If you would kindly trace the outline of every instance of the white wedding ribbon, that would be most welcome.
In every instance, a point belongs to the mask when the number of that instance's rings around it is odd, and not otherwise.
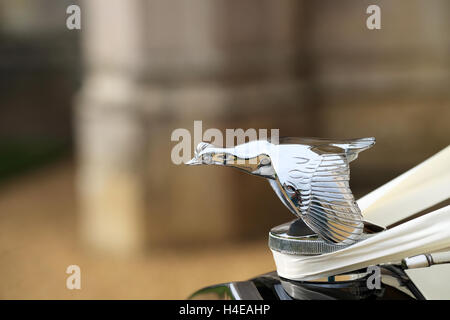
[[[423,162],[361,198],[357,202],[365,219],[378,225],[387,226],[406,218],[447,199],[450,198],[450,146],[447,147]]]
[[[294,280],[309,280],[359,269],[378,264],[393,262],[397,262],[404,258],[428,252],[436,252],[450,247],[450,205],[402,224],[349,247],[335,252],[314,256],[304,256],[284,254],[272,250],[278,274],[282,277]]]
[[[450,205],[402,224],[344,249],[331,253],[314,256],[306,256],[283,254],[272,250],[278,273],[281,277],[294,280],[310,280],[351,271],[382,263],[397,262],[407,257],[429,252],[435,252],[450,247]]]
[[[293,280],[310,280],[360,269],[372,265],[394,262],[398,262],[404,258],[420,254],[439,251],[450,247],[450,205],[435,211],[414,219],[383,232],[349,247],[332,253],[315,256],[307,256],[293,255],[272,251],[279,276]],[[360,199],[358,203],[362,210],[363,216],[368,220],[377,224],[385,226],[411,216],[450,197],[450,146],[443,150],[415,167]]]

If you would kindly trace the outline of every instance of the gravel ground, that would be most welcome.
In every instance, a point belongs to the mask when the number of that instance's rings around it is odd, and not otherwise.
[[[206,285],[235,280],[243,280],[275,269],[272,257],[265,241],[221,246],[222,247],[189,249],[185,248],[154,248],[142,256],[123,258],[105,256],[82,249],[77,239],[76,209],[74,187],[74,166],[70,163],[63,163],[18,178],[0,187],[0,299],[184,299],[194,291]],[[67,290],[66,285],[66,267],[73,264],[79,265],[81,269],[81,290]]]

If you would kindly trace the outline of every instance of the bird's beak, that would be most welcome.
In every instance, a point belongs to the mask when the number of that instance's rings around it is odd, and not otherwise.
[[[188,165],[192,165],[190,166],[196,165],[200,165],[203,163],[200,160],[194,157],[195,158],[193,158],[184,164]]]

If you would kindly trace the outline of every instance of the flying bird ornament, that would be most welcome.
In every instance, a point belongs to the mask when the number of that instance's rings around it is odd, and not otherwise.
[[[215,165],[233,167],[254,175],[266,178],[282,202],[293,214],[302,219],[304,223],[327,243],[350,245],[360,240],[364,230],[364,223],[362,215],[353,195],[349,185],[350,174],[349,163],[357,158],[359,153],[375,145],[375,137],[344,140],[287,137],[280,139],[277,144],[264,140],[253,141],[230,148],[219,148],[202,141],[197,147],[193,159],[189,161],[187,165]]]

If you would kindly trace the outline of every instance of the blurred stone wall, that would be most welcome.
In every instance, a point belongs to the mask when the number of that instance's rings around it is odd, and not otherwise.
[[[361,195],[427,158],[449,144],[450,94],[450,41],[449,2],[440,0],[426,1],[375,1],[381,8],[382,30],[368,31],[361,15],[372,1],[335,1],[308,2],[310,34],[307,47],[312,61],[314,72],[313,80],[319,104],[321,136],[333,137],[366,136],[375,136],[378,142],[373,149],[362,154],[359,161],[352,164],[352,184],[357,194]]]
[[[76,52],[80,43],[83,54],[83,85],[75,99],[75,118],[81,237],[89,247],[118,252],[136,252],[149,245],[204,244],[264,237],[270,227],[293,218],[273,193],[269,185],[260,179],[225,168],[176,166],[171,161],[171,133],[178,128],[193,130],[194,120],[203,120],[203,132],[209,128],[268,128],[280,128],[280,135],[343,138],[375,136],[378,142],[374,148],[361,154],[360,159],[352,164],[352,190],[360,196],[408,169],[448,145],[450,130],[449,56],[450,4],[444,0],[356,1],[247,0],[243,1],[209,0],[99,0],[74,1],[82,8],[82,31],[65,30],[65,8],[69,2],[19,0],[2,2],[2,44],[0,50],[2,73],[2,115],[16,114],[22,105],[27,106],[16,122],[0,118],[0,131],[7,127],[14,134],[14,123],[24,128],[34,125],[54,136],[70,135],[70,99],[77,88],[76,76],[81,71]],[[381,8],[381,30],[367,30],[366,25],[366,7],[377,3]],[[19,37],[28,48],[67,48],[61,50],[47,49],[38,53],[7,44]],[[33,75],[27,87],[9,82],[21,72]],[[21,60],[32,65],[14,63],[14,52],[33,52]],[[34,73],[38,67],[46,73]],[[30,105],[38,106],[30,113]],[[67,67],[58,70],[54,65]]]
[[[81,83],[81,53],[79,47],[79,33],[68,31],[65,25],[66,9],[71,0],[1,0],[0,5],[0,185],[18,175],[56,160],[70,152],[72,139],[72,108],[73,97]]]
[[[55,1],[51,0],[1,0],[0,5],[0,141],[8,140],[35,140],[44,139],[67,143],[71,136],[71,112],[72,98],[80,83],[81,77],[80,66],[79,33],[68,31],[65,25],[66,9],[71,2],[70,0]]]
[[[89,181],[105,163],[95,158],[114,159],[116,154],[133,151],[134,155],[126,158],[127,185],[141,184],[146,186],[145,196],[133,187],[137,194],[128,191],[131,200],[121,199],[117,214],[111,215],[111,196],[97,198],[87,197],[87,224],[95,230],[107,229],[103,218],[91,219],[97,215],[108,217],[112,235],[125,217],[140,217],[142,209],[148,218],[143,232],[150,243],[202,243],[264,236],[271,226],[292,218],[264,181],[224,168],[188,168],[172,164],[169,157],[173,144],[168,139],[175,128],[193,129],[193,120],[202,120],[204,128],[280,128],[281,135],[335,137],[376,136],[378,143],[374,149],[363,154],[353,167],[352,184],[357,195],[362,195],[448,145],[449,93],[449,72],[448,3],[444,1],[376,1],[382,7],[382,30],[370,31],[365,27],[367,1],[238,1],[152,1],[108,1],[108,9],[101,1],[84,3],[84,9],[88,15],[85,21],[84,43],[88,69],[80,107],[85,115],[98,113],[91,126],[110,121],[113,126],[122,121],[140,128],[139,137],[128,138],[118,137],[109,151],[105,144],[105,130],[98,131],[95,139],[105,152],[94,155],[95,146],[90,134],[81,140],[81,181]],[[117,166],[98,179],[105,181],[118,172]],[[108,188],[123,191],[121,183],[113,179]],[[109,194],[103,183],[91,191]],[[139,175],[143,167],[147,168],[145,177]],[[130,224],[129,235],[136,234]],[[113,127],[111,136],[118,134]]]

